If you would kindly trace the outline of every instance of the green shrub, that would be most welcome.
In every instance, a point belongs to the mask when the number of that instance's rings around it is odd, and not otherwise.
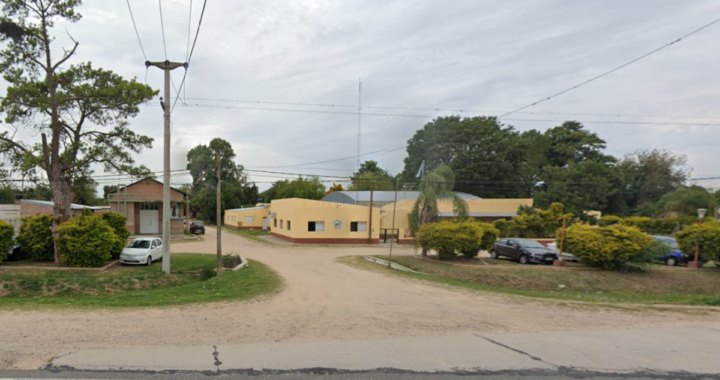
[[[416,241],[423,249],[434,250],[438,253],[438,257],[443,260],[456,258],[458,253],[467,258],[472,258],[477,256],[480,250],[485,249],[490,249],[497,239],[498,234],[498,230],[491,225],[486,223],[479,223],[472,220],[467,220],[462,222],[445,221],[423,225],[418,232]]]
[[[564,207],[562,203],[554,203],[546,210],[537,208],[523,207],[519,209],[519,215],[508,220],[499,219],[493,222],[494,227],[498,230],[500,235],[506,237],[535,238],[541,238],[554,237],[554,233],[562,226],[563,217],[566,219],[566,225],[571,225],[575,218],[574,214],[564,212]]]
[[[127,240],[131,233],[127,228],[127,219],[124,215],[117,213],[109,212],[102,214],[102,220],[109,225],[113,229],[115,233],[118,238],[118,242],[115,248],[112,253],[112,259],[118,259],[120,255],[126,244]]]
[[[32,259],[40,261],[47,261],[54,260],[54,241],[51,230],[52,226],[52,217],[49,215],[36,215],[22,218],[22,220],[17,239],[24,253],[27,253]]]
[[[500,235],[499,230],[492,225],[494,224],[486,223],[478,223],[482,229],[483,232],[482,235],[480,248],[483,250],[488,250],[492,249],[495,243],[498,239]]]
[[[616,270],[625,270],[640,266],[647,261],[643,251],[649,248],[654,243],[652,237],[642,232],[636,227],[617,224],[606,227],[596,227],[583,224],[577,224],[567,228],[563,247],[565,251],[571,252],[584,263],[590,266]]]
[[[14,227],[10,224],[0,219],[0,263],[4,262],[7,258],[8,252],[13,247],[13,243]]]
[[[619,223],[624,219],[620,217],[613,215],[605,215],[600,218],[599,223],[600,226],[608,226],[613,225]]]
[[[702,260],[712,260],[716,263],[720,264],[720,225],[716,222],[705,222],[702,224],[694,224],[690,225],[675,235],[680,249],[684,253],[688,255],[694,255],[695,248],[697,245]]]
[[[203,268],[202,268],[200,272],[200,277],[201,281],[206,281],[217,276],[216,267],[214,266],[207,266]]]
[[[112,228],[99,217],[94,215],[88,216],[75,216],[59,226],[60,232],[59,242],[61,253],[61,258],[64,264],[73,267],[99,267],[104,265],[111,257],[118,244],[118,238]]]
[[[622,220],[620,223],[625,225],[632,226],[636,227],[643,231],[651,233],[654,232],[658,232],[656,226],[657,224],[655,219],[648,217],[636,216],[632,216]]]

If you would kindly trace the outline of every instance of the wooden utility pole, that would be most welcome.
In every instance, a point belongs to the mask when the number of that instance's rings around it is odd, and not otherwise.
[[[370,198],[369,213],[368,234],[368,244],[372,244],[372,226],[373,206],[373,202],[374,180],[374,173],[371,173],[371,183]]]
[[[221,177],[220,156],[218,153],[216,156],[216,181],[217,185],[216,204],[216,215],[217,237],[217,273],[219,274],[222,269],[222,254],[221,231],[222,224],[221,215]]]
[[[188,68],[188,63],[171,62],[167,60],[163,62],[145,62],[146,67],[154,66],[164,70],[164,88],[165,96],[162,105],[164,113],[164,164],[163,187],[163,206],[162,237],[163,243],[162,248],[163,252],[162,259],[162,269],[165,274],[170,274],[170,256],[171,252],[170,247],[170,234],[171,230],[170,215],[171,211],[170,204],[171,200],[170,193],[170,164],[171,130],[170,126],[171,122],[171,112],[170,71],[180,67]]]

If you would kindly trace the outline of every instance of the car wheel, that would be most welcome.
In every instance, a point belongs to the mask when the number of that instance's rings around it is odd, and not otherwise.
[[[677,258],[673,257],[669,257],[668,259],[667,257],[666,264],[669,266],[676,266],[678,265],[678,261]]]
[[[148,255],[146,265],[149,266],[152,264],[152,258],[153,257],[149,256]]]
[[[529,263],[529,259],[528,256],[523,254],[523,255],[520,256],[518,260],[519,263],[524,265]]]
[[[489,252],[490,253],[490,257],[493,259],[498,259],[498,255],[496,251],[494,249]]]

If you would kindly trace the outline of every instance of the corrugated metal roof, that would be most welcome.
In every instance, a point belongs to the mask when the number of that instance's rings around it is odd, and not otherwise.
[[[71,209],[83,209],[87,208],[93,210],[109,209],[111,207],[109,206],[90,206],[75,204],[71,204]],[[52,207],[55,205],[52,201],[32,200],[26,200],[24,199],[20,201],[22,202]]]
[[[517,216],[517,212],[471,212],[467,214],[470,217],[512,217]],[[439,215],[441,217],[454,217],[458,215],[453,212],[440,212]]]
[[[322,201],[342,203],[369,202],[370,200],[370,191],[335,191],[322,198]],[[373,202],[394,202],[395,198],[395,191],[373,191]],[[397,191],[397,201],[408,199],[417,199],[419,195],[419,191]],[[481,198],[468,193],[458,192],[454,192],[463,199],[481,199]]]

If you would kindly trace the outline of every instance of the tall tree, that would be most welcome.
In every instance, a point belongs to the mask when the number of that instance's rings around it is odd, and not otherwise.
[[[62,219],[71,217],[70,205],[74,197],[72,186],[76,179],[89,177],[92,173],[91,164],[101,164],[105,169],[138,176],[150,173],[144,166],[136,167],[130,152],[137,153],[153,144],[151,138],[137,134],[128,128],[128,119],[134,117],[139,111],[138,105],[151,99],[157,93],[149,87],[132,80],[128,81],[113,72],[95,68],[88,62],[66,66],[75,54],[79,44],[76,40],[59,58],[53,59],[52,48],[55,42],[52,30],[58,20],[74,23],[82,19],[76,8],[81,4],[81,0],[1,0],[5,21],[15,23],[22,31],[17,38],[1,36],[6,48],[0,52],[0,70],[8,84],[6,95],[0,104],[0,111],[5,113],[9,131],[0,132],[0,151],[10,158],[17,167],[27,165],[41,169],[50,183],[54,205],[53,236],[58,239],[58,227]],[[39,136],[38,141],[33,142],[17,137],[19,129],[26,129],[28,136]],[[59,264],[59,251],[56,243],[55,260]]]
[[[291,181],[287,179],[277,181],[267,190],[261,194],[265,202],[269,202],[274,199],[299,198],[317,200],[322,199],[325,194],[325,187],[320,181],[318,177],[311,176],[304,178],[301,176]]]
[[[703,208],[708,210],[707,216],[713,216],[714,210],[717,204],[714,194],[710,193],[707,189],[699,186],[691,186],[687,187],[683,186],[677,188],[661,197],[657,205],[657,209],[659,213],[672,213],[690,216],[697,215],[697,210]]]
[[[527,173],[523,170],[528,152],[526,142],[512,126],[504,126],[494,117],[482,117],[462,118],[458,116],[438,118],[428,123],[408,141],[407,156],[404,161],[405,166],[400,178],[407,180],[414,179],[424,160],[426,171],[430,171],[442,164],[448,165],[460,180],[455,184],[455,190],[467,192],[481,197],[500,198],[527,196],[530,188],[526,182]]]
[[[635,213],[644,205],[654,204],[664,195],[682,186],[688,178],[690,170],[686,165],[686,160],[685,156],[673,154],[664,150],[653,149],[655,150],[641,150],[626,156],[617,163],[617,167],[621,181],[619,185],[623,191],[624,209],[625,213]]]
[[[459,219],[468,217],[468,206],[466,201],[453,192],[453,188],[455,183],[455,176],[452,170],[448,165],[440,164],[433,170],[424,176],[418,187],[419,195],[413,207],[410,217],[411,230],[416,233],[423,224],[437,221],[439,214],[438,201],[445,200],[450,200],[453,204],[453,209]],[[428,253],[423,248],[423,256]]]
[[[609,163],[615,160],[612,156],[607,155],[603,152],[606,146],[606,142],[594,133],[585,129],[581,123],[574,121],[566,121],[562,125],[549,129],[544,134],[549,143],[547,154],[547,165],[562,167],[567,165],[572,162],[578,163],[580,162],[591,161],[603,163]]]
[[[607,205],[608,198],[612,191],[612,179],[613,173],[612,168],[602,163],[591,161],[577,163],[572,162],[562,167],[549,165],[544,167],[542,172],[543,184],[538,190],[534,197],[536,205],[542,208],[547,208],[552,204],[558,202],[562,203],[568,211],[579,214],[584,211],[599,210],[604,210]]]
[[[221,178],[223,182],[221,189],[221,212],[224,216],[225,210],[255,204],[258,199],[258,190],[255,184],[249,182],[242,166],[235,163],[236,155],[232,146],[228,141],[220,138],[215,138],[206,145],[200,144],[187,152],[187,168],[190,172],[195,185],[192,190],[191,199],[191,211],[200,214],[205,221],[215,221],[217,199],[215,171],[216,163],[216,155],[220,156]]]

